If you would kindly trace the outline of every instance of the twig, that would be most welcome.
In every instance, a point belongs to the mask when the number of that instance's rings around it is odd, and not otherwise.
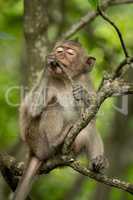
[[[105,73],[103,78],[100,84],[99,85],[98,91],[100,91],[100,90],[103,86],[103,84],[105,80],[110,80],[108,79],[112,80],[116,80],[115,79],[122,76],[125,71],[126,73],[127,68],[126,70],[125,65],[129,64],[127,63],[127,59],[124,59],[116,68],[112,74],[108,74],[107,72]],[[132,64],[133,62],[133,57],[129,58],[129,63]],[[124,67],[124,71],[123,69]]]
[[[106,14],[105,16],[105,14],[99,6],[98,5],[97,9],[100,16],[106,21],[113,26],[113,27],[116,31],[120,40],[121,46],[125,55],[125,58],[128,59],[129,57],[126,47],[126,46],[124,42],[123,37],[119,29],[114,22],[110,20],[107,16]]]
[[[132,4],[133,2],[133,0],[112,0],[111,4],[110,5],[112,6],[124,4]]]
[[[112,26],[115,30],[119,38],[121,45],[123,51],[125,56],[126,64],[128,64],[128,68],[133,66],[131,66],[132,61],[130,57],[129,56],[124,40],[121,32],[114,22],[112,20],[111,21],[107,15],[105,15],[105,14],[102,10],[98,4],[97,9],[97,10],[100,16]],[[115,74],[116,77],[122,76],[127,70],[127,68],[125,71],[120,69],[122,69],[122,66],[120,66],[118,70]]]
[[[124,190],[133,195],[133,184],[131,184],[127,182],[122,181],[116,178],[111,178],[103,174],[97,173],[95,173],[91,171],[86,168],[81,166],[79,163],[80,162],[75,162],[69,165],[71,167],[78,172],[90,178],[94,179],[99,182],[104,183],[106,185],[114,187],[119,189]]]
[[[5,173],[6,177],[4,176],[6,179],[8,184],[9,184],[13,191],[16,189],[16,186],[18,182],[18,177],[22,176],[24,168],[24,163],[22,162],[18,162],[14,157],[9,155],[10,154],[4,153],[0,153],[0,169],[3,173],[3,170],[6,171],[10,172],[11,175],[13,179],[12,178],[13,182],[12,183],[8,181],[9,178]],[[64,156],[60,155],[60,156],[55,157],[51,159],[50,159],[45,163],[44,164],[40,170],[39,174],[45,174],[49,173],[49,172],[57,167],[63,166],[67,166],[68,165],[75,160],[70,156]]]
[[[62,36],[61,38],[63,39],[67,39],[74,35],[74,34],[85,26],[87,25],[99,15],[97,11],[91,11],[90,13],[90,10],[87,14],[80,18],[80,20],[69,28]],[[104,2],[103,2],[101,6],[103,10],[106,10],[110,4],[110,2],[113,0],[108,0]]]
[[[73,25],[63,34],[61,38],[63,39],[67,39],[74,35],[75,33],[87,25],[99,15],[100,14],[96,11],[91,11],[90,13],[90,11],[82,17],[81,16],[80,20]],[[133,0],[107,0],[109,1],[104,1],[101,5],[102,10],[104,10],[104,11],[111,6],[123,4],[129,3],[133,3]]]
[[[121,76],[122,75],[123,75],[122,71],[123,67],[126,67],[124,66],[128,64],[128,63],[132,64],[133,62],[133,57],[129,57],[131,58],[128,58],[128,62],[127,64],[127,59],[125,59],[117,66],[115,71],[114,72],[113,79],[114,79]]]

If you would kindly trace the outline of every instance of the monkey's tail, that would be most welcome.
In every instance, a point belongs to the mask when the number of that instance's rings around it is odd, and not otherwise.
[[[42,163],[38,158],[34,157],[32,157],[29,161],[26,171],[25,170],[23,177],[22,175],[22,179],[21,179],[16,191],[15,192],[13,199],[14,200],[25,200],[31,188],[31,185],[33,177],[37,174],[37,172],[39,169]]]

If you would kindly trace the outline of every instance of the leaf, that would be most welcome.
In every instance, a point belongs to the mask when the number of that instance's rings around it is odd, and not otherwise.
[[[88,0],[88,1],[91,6],[92,7],[96,9],[98,5],[98,0]]]

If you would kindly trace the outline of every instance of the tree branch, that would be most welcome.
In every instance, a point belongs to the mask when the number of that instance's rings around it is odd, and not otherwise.
[[[132,62],[133,64],[133,57],[129,57],[131,58],[128,58],[128,62],[127,63],[127,59],[124,59],[116,68],[114,72],[113,79],[114,79],[121,76],[125,73],[127,69],[123,70],[124,67],[125,69],[125,64],[126,66],[129,62],[131,66]]]
[[[133,94],[133,83],[128,83],[122,80],[117,79],[114,81],[113,82],[111,86],[113,90],[113,95],[111,96],[121,96],[131,94]]]
[[[97,9],[97,10],[100,16],[112,26],[115,30],[119,38],[121,45],[121,47],[123,51],[125,56],[125,61],[127,65],[128,63],[128,68],[133,66],[131,66],[132,60],[131,56],[130,58],[124,41],[124,40],[121,32],[114,22],[112,20],[111,21],[107,15],[105,15],[105,14],[102,10],[100,6],[98,4]],[[125,72],[127,70],[121,70],[123,66],[123,64],[119,66],[115,72],[115,76],[117,77],[122,76]]]
[[[12,168],[14,172],[14,169],[18,169],[20,168],[20,164],[19,167],[15,164],[17,163],[15,159],[16,158],[14,158],[10,156],[6,153],[0,153],[0,168],[1,172],[7,183],[10,187],[13,190],[11,191],[15,191],[19,178],[18,180],[18,177],[17,177],[15,172],[13,175],[12,170]]]
[[[86,168],[81,166],[79,163],[80,162],[73,162],[73,163],[69,165],[72,168],[76,171],[82,174],[83,174],[83,175],[96,180],[97,181],[109,186],[110,186],[126,191],[131,194],[133,195],[133,184],[131,184],[127,182],[122,181],[116,178],[111,178],[103,174],[97,173],[95,173]]]
[[[119,5],[124,4],[132,4],[133,2],[133,0],[114,0],[111,2],[111,6]]]
[[[63,39],[67,39],[74,35],[74,34],[87,25],[95,19],[99,14],[97,11],[91,11],[90,13],[90,11],[82,17],[81,18],[79,21],[74,24],[63,34],[61,38]],[[133,0],[107,0],[109,1],[104,1],[101,5],[101,9],[104,11],[109,7],[111,6],[123,4],[129,3],[133,3]]]
[[[67,157],[58,157],[51,160],[51,161],[49,160],[40,171],[40,174],[45,173],[45,174],[49,172],[57,167],[62,166],[68,166],[72,168],[76,171],[97,181],[116,188],[126,191],[131,194],[133,194],[133,184],[128,183],[115,178],[109,177],[103,174],[97,173],[91,171],[85,167],[81,166],[79,162]],[[0,156],[0,169],[3,168],[11,174],[15,181],[16,180],[17,180],[14,186],[13,185],[14,189],[12,190],[15,190],[15,186],[17,185],[19,178],[17,178],[23,174],[24,166],[24,164],[16,161],[15,158],[12,157],[5,153],[1,153]]]
[[[129,56],[128,53],[128,52],[126,48],[126,46],[122,35],[119,29],[114,22],[109,19],[107,15],[105,15],[105,14],[102,10],[102,8],[98,6],[97,9],[100,16],[112,26],[113,26],[113,27],[117,33],[120,40],[121,46],[125,55],[126,60]]]
[[[19,177],[22,176],[24,169],[24,163],[22,162],[17,162],[17,160],[12,156],[11,156],[4,152],[3,154],[1,151],[0,156],[0,170],[8,185],[11,187],[12,191],[15,191],[17,185],[19,180]],[[57,167],[63,166],[67,166],[68,165],[72,162],[75,161],[69,156],[60,156],[62,155],[52,158],[54,159],[49,159],[41,168],[39,173],[41,174],[45,174],[49,173],[49,172]]]
[[[63,39],[67,39],[74,35],[74,34],[85,26],[87,25],[99,15],[100,14],[96,11],[91,11],[90,13],[90,10],[87,14],[82,17],[81,18],[78,22],[73,25],[63,34],[61,38]],[[102,10],[106,10],[110,4],[110,2],[113,0],[108,0],[104,2],[103,2],[101,6]]]

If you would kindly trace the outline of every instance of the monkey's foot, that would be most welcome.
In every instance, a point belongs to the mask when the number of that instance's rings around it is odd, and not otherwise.
[[[83,98],[84,91],[83,87],[79,84],[74,84],[73,87],[73,95],[75,100],[78,101],[82,100]]]
[[[102,155],[97,156],[96,158],[92,159],[89,167],[90,170],[98,173],[101,172],[103,172],[104,169],[108,168],[109,164],[109,163],[106,157]]]

